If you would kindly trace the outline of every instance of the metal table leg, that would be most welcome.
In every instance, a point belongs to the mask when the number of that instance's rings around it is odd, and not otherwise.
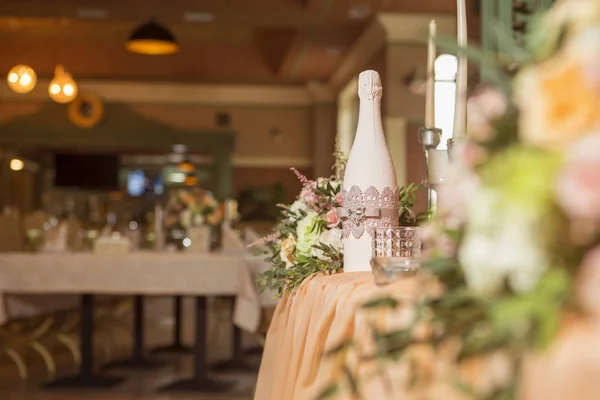
[[[207,337],[207,310],[205,297],[200,296],[195,298],[195,337],[193,353],[194,363],[193,378],[175,382],[158,390],[162,392],[208,392],[213,393],[226,392],[235,385],[231,382],[209,379],[207,375],[206,355]]]
[[[232,345],[233,355],[231,359],[219,362],[211,366],[213,370],[221,372],[256,372],[258,369],[258,365],[254,365],[246,361],[244,351],[242,345],[242,330],[233,324],[232,325],[233,330],[232,337]],[[235,297],[231,297],[232,314],[233,315]]]
[[[93,341],[94,319],[94,295],[84,294],[81,299],[80,347],[81,357],[81,362],[79,371],[76,375],[57,380],[45,386],[49,388],[58,388],[65,389],[69,388],[78,389],[84,388],[97,389],[102,389],[114,387],[124,380],[119,377],[110,377],[96,374],[93,372],[94,362],[94,346]]]
[[[173,311],[174,319],[174,333],[173,331],[174,340],[172,344],[167,346],[157,348],[152,351],[152,353],[159,354],[159,353],[182,354],[189,354],[192,352],[192,348],[183,344],[182,341],[182,332],[183,316],[182,303],[183,299],[182,296],[174,296],[174,313]]]
[[[134,319],[132,336],[133,334],[133,352],[131,358],[114,362],[105,366],[105,368],[117,368],[140,369],[145,370],[158,368],[164,365],[164,363],[156,360],[150,360],[145,357],[144,352],[145,329],[144,322],[145,309],[144,304],[144,297],[140,295],[136,295],[134,298]]]

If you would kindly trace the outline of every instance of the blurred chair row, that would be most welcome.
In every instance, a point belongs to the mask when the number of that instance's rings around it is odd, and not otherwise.
[[[30,375],[31,367],[40,363],[44,366],[47,377],[52,378],[57,372],[58,358],[68,354],[72,364],[79,365],[81,358],[78,346],[80,314],[76,296],[62,296],[64,305],[66,299],[73,303],[71,308],[29,316],[10,319],[11,311],[6,309],[9,319],[0,328],[0,352],[3,356],[0,360],[0,366],[10,364],[14,365],[21,379],[27,379]],[[132,303],[131,298],[101,298],[96,306],[95,319],[95,341],[97,345],[97,350],[104,361],[111,360],[114,350],[118,345],[117,338],[120,333],[130,330],[129,325]],[[5,306],[10,304],[11,300],[22,301],[26,298],[28,303],[48,302],[49,298],[59,296],[21,296],[5,295]],[[65,365],[61,358],[60,366]]]
[[[67,354],[74,364],[78,364],[81,357],[78,344],[78,337],[80,314],[79,296],[65,295],[17,295],[0,293],[0,367],[13,364],[22,380],[29,377],[32,366],[41,362],[49,376],[53,376],[57,371],[57,358]],[[58,223],[43,211],[36,211],[22,218],[15,210],[6,209],[0,213],[0,252],[19,252],[27,249],[29,242],[37,238],[31,236],[56,233],[51,229]],[[132,303],[131,298],[99,297],[97,301],[96,312],[96,343],[103,356],[108,359],[116,345],[115,340],[117,332],[128,328]],[[69,221],[69,236],[68,241],[72,242],[77,232],[77,228],[71,224],[80,225],[77,221]]]

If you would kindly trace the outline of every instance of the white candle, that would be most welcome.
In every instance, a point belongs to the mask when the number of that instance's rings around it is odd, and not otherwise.
[[[430,128],[435,127],[435,69],[434,69],[436,54],[435,40],[436,34],[436,24],[435,20],[431,20],[429,26],[429,30],[427,60],[427,70],[426,93],[425,116],[425,127]]]
[[[443,183],[446,177],[446,173],[450,167],[447,150],[437,149],[429,150],[428,182],[436,184]]]
[[[466,127],[466,112],[467,90],[467,62],[466,58],[463,54],[459,54],[458,58],[456,82],[455,113],[454,118],[453,137],[459,137],[465,134]],[[457,43],[460,48],[465,48],[467,45],[467,34],[466,11],[465,0],[457,0]]]

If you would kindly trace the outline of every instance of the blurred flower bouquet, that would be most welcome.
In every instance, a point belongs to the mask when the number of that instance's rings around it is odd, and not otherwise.
[[[167,229],[187,229],[194,226],[209,225],[215,226],[221,223],[223,219],[223,211],[220,205],[211,192],[198,188],[191,189],[179,189],[171,193],[165,211],[166,214],[165,223]]]
[[[391,333],[375,332],[373,337],[378,349],[377,359],[410,359],[413,369],[412,386],[433,389],[443,381],[447,391],[441,398],[428,391],[421,398],[513,399],[519,396],[519,382],[526,355],[546,349],[554,340],[567,315],[600,317],[600,3],[596,0],[561,0],[551,10],[534,21],[525,49],[519,48],[508,34],[498,38],[503,48],[500,58],[505,64],[490,70],[489,58],[474,49],[460,49],[468,56],[478,57],[495,81],[495,88],[482,89],[469,100],[467,136],[462,142],[452,165],[451,178],[440,193],[441,205],[432,223],[422,228],[427,250],[427,269],[444,292],[429,296],[426,289],[416,303],[417,310],[407,327]],[[476,360],[481,378],[472,380],[463,371]],[[422,355],[424,346],[432,349],[438,360],[417,358],[417,348]],[[397,305],[393,300],[376,303],[388,307]],[[512,78],[504,72],[514,65],[519,65],[518,69],[511,68]],[[325,393],[335,393],[336,383]],[[357,388],[355,381],[347,387]]]
[[[302,190],[295,202],[289,206],[280,205],[283,218],[272,234],[251,245],[260,248],[263,253],[267,255],[267,260],[273,267],[261,275],[258,282],[261,289],[269,288],[281,294],[286,290],[291,291],[300,285],[302,281],[311,275],[319,272],[331,274],[340,270],[343,266],[343,254],[341,221],[336,210],[341,204],[341,181],[335,177],[327,178],[319,178],[315,181],[310,180],[292,168],[303,185]]]

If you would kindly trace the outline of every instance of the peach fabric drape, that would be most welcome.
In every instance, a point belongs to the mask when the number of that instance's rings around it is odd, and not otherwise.
[[[378,312],[376,316],[358,310],[366,300],[392,295],[396,298],[411,300],[417,297],[418,285],[416,279],[408,278],[383,287],[375,286],[371,272],[356,272],[332,275],[318,275],[306,280],[298,289],[294,295],[285,294],[277,307],[268,333],[255,394],[255,400],[302,400],[315,399],[321,391],[334,381],[340,370],[334,358],[323,358],[323,353],[339,345],[343,340],[369,337],[371,324],[375,323],[379,324],[384,323],[388,328],[401,323],[409,316],[405,312],[385,313]],[[381,384],[378,380],[369,379],[370,385],[369,391],[374,397],[382,400],[386,398]],[[368,375],[370,371],[351,355],[349,359],[353,370],[359,369],[360,375]],[[369,352],[367,340],[361,340],[361,353]],[[395,321],[390,320],[393,315]],[[402,382],[395,382],[396,386]]]
[[[254,399],[259,400],[314,400],[322,390],[337,379],[342,370],[334,357],[323,357],[324,352],[333,348],[348,338],[355,342],[346,355],[345,364],[362,383],[361,389],[362,399],[373,400],[401,399],[410,400],[460,400],[469,398],[459,391],[447,371],[454,371],[472,386],[481,390],[492,387],[499,380],[512,374],[502,361],[502,353],[471,360],[457,367],[444,362],[444,354],[433,354],[429,349],[415,348],[410,355],[419,358],[437,377],[424,390],[408,390],[408,363],[398,362],[384,365],[386,379],[382,380],[376,373],[377,364],[359,360],[358,354],[373,354],[371,333],[374,326],[383,331],[406,326],[414,316],[414,301],[423,287],[418,278],[406,278],[384,287],[376,287],[371,272],[359,272],[333,275],[318,275],[306,280],[293,295],[285,294],[277,307],[268,333]],[[565,318],[558,336],[552,346],[541,354],[530,354],[525,363],[522,389],[519,400],[596,400],[600,398],[600,325],[597,318]],[[361,308],[363,302],[390,294],[401,302],[399,308],[391,312],[384,310],[370,312]],[[348,400],[352,398],[347,388],[333,398]]]

